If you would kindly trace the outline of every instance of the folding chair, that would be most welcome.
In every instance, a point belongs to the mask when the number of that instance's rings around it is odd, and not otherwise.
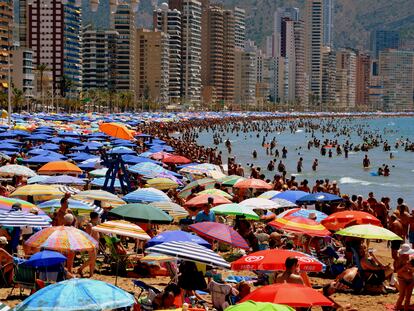
[[[9,296],[11,296],[13,291],[16,287],[19,287],[20,291],[20,296],[22,296],[24,291],[24,289],[30,289],[31,291],[32,292],[36,290],[36,272],[35,268],[24,265],[24,263],[20,263],[22,264],[18,264],[14,265],[13,287],[12,288],[10,293]]]

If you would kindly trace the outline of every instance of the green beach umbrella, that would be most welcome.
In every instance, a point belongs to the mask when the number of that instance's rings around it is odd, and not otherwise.
[[[291,307],[284,305],[276,304],[261,302],[255,302],[250,300],[233,306],[231,306],[225,309],[225,311],[292,311],[296,310]]]
[[[202,186],[208,189],[214,188],[214,184],[217,182],[214,179],[210,178],[201,178],[203,179],[198,179],[186,185],[180,192],[178,196],[178,197],[182,198],[186,198],[191,194],[191,190],[196,187],[198,186]]]
[[[231,176],[226,176],[222,178],[219,179],[218,182],[225,186],[231,187],[240,180],[242,180],[246,179],[246,178],[236,175],[229,175]]]
[[[250,207],[241,205],[237,203],[232,203],[228,204],[225,204],[219,205],[211,209],[213,211],[217,214],[228,215],[241,216],[245,216],[247,220],[248,219],[253,220],[259,220],[260,218]]]
[[[197,196],[199,195],[208,194],[213,195],[217,195],[222,196],[228,199],[232,199],[233,197],[233,196],[226,192],[222,190],[213,188],[211,189],[206,189],[196,194]]]
[[[336,234],[340,235],[360,238],[369,239],[394,240],[401,240],[403,239],[391,231],[387,229],[373,225],[369,224],[363,225],[356,225],[348,227],[336,232]]]
[[[136,203],[130,204],[122,205],[111,210],[109,214],[115,217],[127,220],[149,223],[160,224],[168,224],[172,222],[173,218],[169,215],[160,209],[156,207],[145,204]]]

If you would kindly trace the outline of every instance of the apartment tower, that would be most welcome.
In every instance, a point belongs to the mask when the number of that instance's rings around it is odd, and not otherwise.
[[[1,50],[0,57],[0,90],[4,91],[9,88],[8,81],[8,67],[9,61],[13,56],[13,44],[12,40],[13,32],[13,18],[12,5],[11,0],[7,1],[0,1],[0,26],[1,24],[0,33],[1,34],[0,41],[0,46]]]
[[[358,53],[356,61],[356,108],[359,110],[366,111],[371,109],[369,106],[369,93],[371,70],[371,59],[370,55],[363,53]]]

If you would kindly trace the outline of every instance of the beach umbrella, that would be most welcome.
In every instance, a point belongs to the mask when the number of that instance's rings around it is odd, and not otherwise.
[[[175,260],[175,258],[173,257],[161,254],[153,253],[154,254],[149,254],[141,258],[140,257],[140,262],[155,263],[167,262],[171,262]]]
[[[129,130],[124,124],[116,123],[103,123],[99,125],[99,130],[104,133],[112,137],[113,137],[126,140],[134,140],[133,131]]]
[[[210,249],[192,242],[179,242],[170,242],[164,243],[147,248],[146,251],[148,253],[158,253],[171,256],[181,260],[197,262],[215,267],[222,268],[230,269],[230,264],[226,261],[219,255]]]
[[[38,252],[30,257],[29,259],[24,262],[24,265],[27,266],[38,268],[48,267],[64,263],[67,259],[65,256],[58,252],[54,251],[47,250],[43,250],[43,251]]]
[[[99,187],[103,187],[105,183],[106,179],[106,177],[101,177],[99,178],[95,178],[91,180],[91,185]],[[114,187],[117,188],[121,188],[121,184],[119,179],[117,178],[116,178],[114,183]]]
[[[29,212],[31,209],[36,208],[36,205],[20,199],[16,199],[2,196],[0,196],[0,211],[9,211],[12,207],[14,204],[19,203],[21,206],[23,211]]]
[[[47,155],[41,154],[43,155],[40,155],[34,156],[28,159],[24,159],[23,162],[23,163],[35,165],[40,164],[45,164],[62,160],[62,158],[66,158],[62,155],[58,156],[45,154]]]
[[[1,302],[0,303],[0,311],[7,311],[11,310],[11,308],[5,304]]]
[[[152,246],[164,243],[173,242],[191,242],[203,246],[207,248],[211,248],[211,246],[207,241],[196,235],[186,232],[179,230],[175,230],[173,231],[165,231],[157,235],[151,239],[146,243],[146,247],[152,247]]]
[[[219,214],[226,215],[239,216],[243,216],[247,219],[252,220],[259,220],[260,218],[253,210],[252,208],[236,203],[232,203],[228,204],[225,204],[219,205],[211,209],[214,213]]]
[[[128,168],[128,172],[129,171],[136,174],[143,175],[147,175],[152,176],[156,173],[160,173],[165,171],[167,170],[162,167],[154,163],[148,162],[142,162]]]
[[[172,202],[153,202],[149,204],[149,205],[153,206],[162,210],[172,217],[176,220],[182,219],[187,217],[190,214],[185,209],[176,203]]]
[[[109,154],[117,154],[122,155],[131,154],[135,154],[137,153],[133,150],[127,147],[121,146],[117,147],[115,147],[107,152]]]
[[[168,178],[164,178],[158,177],[159,178],[154,178],[147,181],[147,186],[150,187],[160,190],[165,190],[174,189],[178,187],[178,183]]]
[[[316,193],[314,193],[306,195],[307,196],[302,197],[295,202],[298,204],[314,204],[320,202],[325,202],[329,203],[334,202],[339,202],[343,200],[342,198],[336,195],[328,193],[320,192]]]
[[[180,169],[179,173],[186,173],[196,175],[205,175],[211,177],[211,171],[220,171],[220,168],[215,165],[207,163],[203,164],[191,164]]]
[[[322,272],[325,268],[324,264],[315,258],[307,254],[301,252],[282,249],[267,249],[269,250],[258,251],[242,257],[231,264],[232,270],[236,271],[245,270],[258,270],[279,271],[283,271],[286,269],[285,264],[286,259],[290,257],[298,258],[298,266],[301,271],[310,272]]]
[[[237,305],[233,305],[227,308],[226,307],[226,311],[293,311],[295,310],[291,307],[279,304],[268,303],[249,301],[247,301],[242,303],[238,303]]]
[[[48,150],[52,150],[55,151],[60,149],[59,145],[52,143],[46,143],[44,144],[40,146],[38,146],[42,149]],[[47,140],[48,138],[49,140],[49,137],[45,136]]]
[[[164,151],[160,151],[158,152],[152,153],[150,157],[151,158],[155,160],[163,160],[165,157],[172,156],[172,154]],[[192,161],[188,162],[189,163]]]
[[[299,208],[294,208],[285,211],[277,215],[277,218],[282,218],[286,216],[296,216],[305,218],[309,218],[310,215],[313,214],[316,216],[316,222],[320,222],[329,216],[324,213],[316,210],[311,210]],[[330,230],[329,228],[326,229]]]
[[[183,156],[175,155],[168,155],[170,156],[165,156],[162,160],[163,163],[168,164],[182,164],[191,163],[191,160]]]
[[[60,184],[79,185],[85,185],[86,182],[82,179],[75,177],[67,175],[59,175],[57,176],[52,176],[45,179],[39,182],[39,183],[44,184]]]
[[[35,184],[39,183],[40,184],[45,180],[48,178],[49,178],[49,176],[43,175],[37,175],[33,177],[32,177],[27,180],[27,184]]]
[[[272,199],[277,198],[284,199],[291,202],[296,203],[296,201],[303,197],[307,195],[309,195],[309,193],[303,191],[295,190],[288,190],[286,191],[285,191],[275,195]]]
[[[323,237],[332,235],[329,230],[328,230],[322,225],[315,221],[311,219],[298,216],[289,215],[282,218],[277,218],[273,221],[269,223],[270,226],[289,232],[302,234],[306,234],[310,236],[314,236]]]
[[[4,177],[13,176],[33,177],[37,175],[34,171],[29,168],[25,166],[13,164],[8,164],[10,165],[5,165],[1,167],[0,168],[0,176],[6,176]]]
[[[94,177],[105,177],[108,170],[108,168],[102,168],[100,169],[96,169],[89,172],[89,176],[90,175]]]
[[[94,211],[100,213],[102,213],[102,209],[99,207],[90,202],[79,200],[75,200],[70,198],[68,201],[69,209],[75,211],[80,214]],[[57,209],[61,207],[60,199],[55,199],[47,201],[41,203],[37,205],[37,207],[48,212],[52,210]]]
[[[73,199],[76,199],[90,201],[99,201],[104,202],[111,205],[118,205],[125,204],[125,201],[121,199],[116,195],[106,191],[102,190],[86,190],[88,191],[84,191],[80,192],[73,196]]]
[[[82,170],[74,164],[66,161],[54,161],[46,164],[39,168],[38,173],[45,174],[58,174],[56,173],[64,174],[62,173],[71,174],[69,173],[76,174],[81,174]]]
[[[173,218],[167,214],[163,211],[153,206],[146,204],[142,204],[136,203],[134,204],[130,204],[122,205],[111,210],[110,213],[112,216],[128,220],[142,222],[160,224],[168,224],[172,222]]]
[[[150,240],[151,238],[141,227],[137,225],[127,221],[121,220],[110,220],[112,221],[107,221],[96,226],[92,227],[92,230],[98,232],[106,234],[124,236],[129,237],[140,240]]]
[[[336,232],[336,234],[346,236],[361,238],[365,239],[396,240],[401,240],[403,239],[391,231],[382,227],[377,226],[370,224],[364,224],[362,225],[356,225],[348,227]]]
[[[185,203],[184,206],[189,207],[194,207],[198,208],[202,207],[207,204],[208,204],[209,198],[213,198],[213,203],[212,203],[214,206],[222,204],[227,204],[232,203],[231,201],[224,197],[216,195],[205,194],[201,194],[203,195],[196,196]]]
[[[255,290],[242,299],[241,303],[250,300],[258,302],[267,302],[288,305],[292,307],[303,307],[326,306],[332,306],[334,303],[320,292],[310,287],[300,284],[280,283],[282,284],[275,284],[264,286]]]
[[[130,154],[124,154],[126,155],[122,155],[122,158],[125,163],[130,165],[134,165],[139,163],[143,163],[147,162],[156,164],[158,163],[159,165],[159,162],[152,160],[148,158],[138,156]]]
[[[19,152],[20,148],[15,145],[8,143],[4,143],[0,144],[0,150],[5,151]]]
[[[43,216],[38,215],[24,211],[14,211],[10,210],[8,211],[0,211],[0,226],[13,227],[49,227],[51,219],[45,215]],[[50,220],[46,220],[45,218],[46,217]]]
[[[244,200],[239,204],[252,208],[250,209],[258,209],[263,210],[280,208],[281,207],[278,203],[271,200],[258,198],[252,198]],[[290,203],[290,206],[296,206],[292,203]]]
[[[135,300],[133,296],[127,292],[113,285],[101,281],[90,279],[75,278],[49,285],[41,289],[27,298],[13,309],[19,311],[55,311],[59,310],[76,311],[86,310],[93,311],[109,310],[128,307],[134,304]]]
[[[70,251],[89,251],[98,248],[98,242],[85,232],[74,227],[68,226],[55,226],[53,227],[46,228],[36,233],[29,238],[25,243],[26,246],[31,247],[35,249],[40,249],[42,248],[61,252]]]
[[[349,226],[365,224],[371,224],[377,226],[382,226],[381,222],[379,219],[368,213],[360,211],[344,211],[338,212],[332,214],[324,218],[321,223],[329,230],[336,231],[344,228]]]
[[[224,186],[232,187],[239,181],[246,180],[246,178],[236,175],[229,175],[231,176],[226,176],[219,179],[218,178],[218,182],[222,184]]]
[[[214,179],[210,178],[201,178],[203,179],[198,179],[187,184],[180,192],[178,196],[181,198],[187,198],[191,193],[191,191],[192,189],[198,187],[196,186],[201,186],[205,188],[205,189],[209,189],[214,188],[214,186],[216,182]]]
[[[268,190],[272,189],[272,186],[264,181],[259,179],[249,178],[250,179],[240,180],[235,183],[233,187],[243,189],[264,189]]]
[[[72,195],[73,195],[77,194],[81,192],[82,191],[76,188],[65,185],[56,185],[56,186],[60,191],[64,193],[68,193]]]
[[[258,196],[258,198],[269,199],[271,199],[278,194],[282,192],[274,190],[270,190],[268,191],[267,191]]]
[[[43,185],[33,184],[31,185],[27,185],[20,187],[10,194],[10,197],[17,197],[38,196],[62,197],[65,194],[57,188],[53,186],[47,185]]]
[[[153,188],[141,188],[129,193],[123,197],[123,201],[124,200],[129,203],[147,203],[156,202],[171,201],[167,194],[166,194],[160,190]]]
[[[249,249],[249,246],[242,236],[231,227],[227,225],[219,223],[213,222],[199,222],[201,223],[196,223],[189,226],[189,230],[190,229],[200,235],[209,239],[216,240],[233,246],[239,248],[245,249]]]
[[[231,199],[234,197],[228,193],[224,191],[219,189],[212,188],[210,189],[206,189],[197,193],[196,192],[196,196],[205,194],[210,195],[216,195],[221,196],[226,198]]]

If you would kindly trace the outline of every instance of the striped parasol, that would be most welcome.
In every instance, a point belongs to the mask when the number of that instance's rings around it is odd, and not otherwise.
[[[113,220],[105,222],[93,227],[92,230],[95,231],[107,234],[114,234],[133,238],[141,240],[149,240],[151,237],[139,226],[127,221],[121,220]]]
[[[222,190],[213,188],[211,189],[206,189],[196,194],[196,196],[205,194],[212,195],[216,195],[224,197],[231,200],[233,197],[233,196],[226,192]]]
[[[10,197],[22,198],[24,199],[30,196],[35,197],[36,197],[36,200],[44,200],[55,198],[59,198],[61,197],[65,194],[56,187],[48,185],[44,185],[32,184],[31,185],[27,185],[20,187],[10,194]]]
[[[141,188],[129,193],[123,197],[124,200],[129,203],[145,203],[171,201],[167,194],[166,194],[160,190],[153,188]]]
[[[36,205],[20,199],[16,199],[0,196],[0,211],[9,211],[13,205],[13,204],[18,203],[21,205],[23,211],[29,212],[30,210],[31,209],[36,207]]]
[[[322,225],[313,220],[307,218],[294,216],[286,216],[283,218],[277,218],[273,221],[269,223],[269,225],[286,231],[295,233],[306,234],[312,236],[316,236],[323,237],[332,235],[329,230],[328,230]]]
[[[242,180],[246,180],[246,178],[236,175],[228,175],[230,176],[226,176],[219,179],[218,182],[219,182],[224,186],[232,187],[235,184],[239,181]]]
[[[16,176],[33,177],[37,175],[34,171],[29,168],[25,166],[13,164],[9,164],[11,165],[5,165],[1,167],[0,168],[0,176]]]
[[[86,190],[88,191],[84,191],[80,192],[73,196],[74,199],[77,199],[91,201],[95,201],[95,200],[104,202],[108,204],[115,205],[120,205],[125,204],[125,201],[121,199],[116,195],[106,191],[102,190]]]
[[[88,212],[94,211],[102,215],[103,209],[95,205],[91,202],[80,200],[69,199],[68,201],[69,205],[69,209],[76,211],[77,211],[78,214],[90,213]],[[55,200],[51,200],[38,204],[38,208],[48,212],[54,209],[57,209],[61,207],[60,199],[53,199]]]
[[[5,212],[0,212],[0,226],[17,227],[50,227],[50,222],[45,219],[45,217],[21,211],[9,211]]]
[[[11,308],[5,304],[1,302],[0,303],[0,311],[7,311],[11,310]]]
[[[271,209],[276,209],[282,207],[278,203],[268,199],[258,198],[251,198],[249,199],[243,200],[240,204],[251,208],[252,209],[258,209],[262,210]],[[286,201],[286,204],[292,206],[296,206],[295,204],[285,200],[283,201]]]
[[[146,251],[148,253],[158,253],[166,255],[172,256],[178,259],[202,263],[216,267],[229,269],[231,265],[215,252],[207,248],[192,242],[168,242],[147,248]]]
[[[160,190],[165,190],[174,189],[178,187],[178,183],[168,178],[160,177],[156,178],[154,178],[147,181],[147,186],[150,187]]]
[[[172,202],[153,202],[148,205],[151,205],[160,209],[167,213],[176,220],[182,219],[187,217],[189,214],[185,209],[176,203]]]
[[[85,232],[78,229],[74,227],[66,226],[56,226],[52,227],[46,228],[36,233],[27,240],[25,244],[26,245],[35,249],[39,249],[43,248],[51,250],[60,251],[87,251],[95,249],[98,247],[98,242]]]
[[[280,191],[272,190],[268,190],[270,191],[267,191],[258,196],[258,198],[269,199],[271,199],[276,195],[280,193]]]
[[[181,191],[178,196],[181,198],[186,198],[191,194],[191,190],[196,187],[198,186],[202,186],[206,189],[209,189],[214,188],[214,184],[217,182],[214,179],[210,178],[201,178],[203,179],[198,179],[190,183],[184,187]]]
[[[67,186],[57,186],[57,187],[61,192],[66,193],[71,193],[69,194],[74,195],[80,192],[82,192],[78,189],[73,187]]]

